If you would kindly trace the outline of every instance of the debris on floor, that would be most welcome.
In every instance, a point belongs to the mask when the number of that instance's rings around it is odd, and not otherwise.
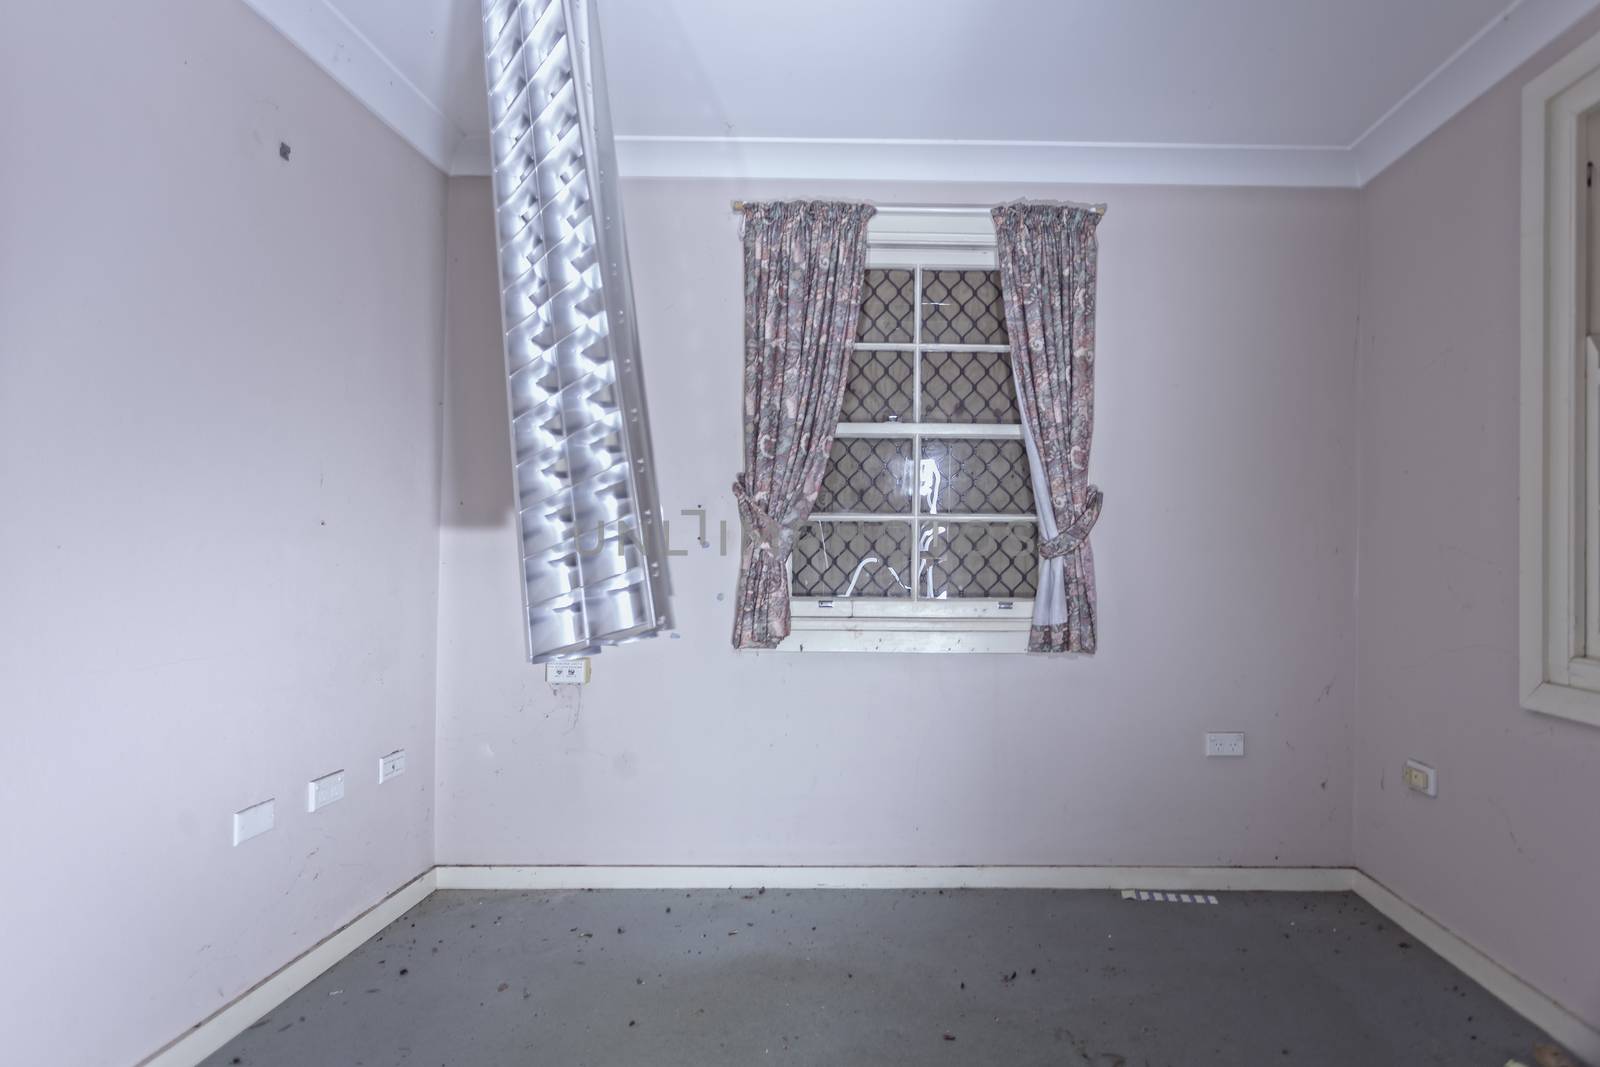
[[[1556,1045],[1545,1043],[1539,1043],[1534,1046],[1533,1055],[1537,1067],[1580,1067],[1577,1061]]]
[[[332,1062],[327,1051],[362,1041],[367,1063],[501,1067],[539,1048],[541,1062],[651,1067],[670,1062],[709,1067],[742,1067],[780,1049],[806,1048],[808,1062],[910,1064],[932,1061],[930,1042],[954,1062],[1128,1065],[1348,1067],[1369,1062],[1578,1067],[1542,1034],[1421,944],[1399,952],[1395,927],[1350,893],[1228,893],[1227,906],[1132,908],[1114,891],[758,891],[740,888],[684,894],[664,891],[436,893],[284,1003],[268,1024],[247,1030],[205,1061],[205,1067],[295,1067]],[[1215,1020],[1247,999],[1265,1008],[1250,1028],[1215,1042]],[[1139,1006],[1155,1000],[1165,1005],[1159,1028]],[[380,987],[376,996],[329,995]]]

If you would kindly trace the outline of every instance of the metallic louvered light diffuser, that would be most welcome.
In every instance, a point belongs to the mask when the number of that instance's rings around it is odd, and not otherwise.
[[[534,661],[593,652],[603,645],[649,636],[671,626],[663,530],[654,478],[598,31],[591,0],[484,0],[484,32],[503,318],[529,654]]]

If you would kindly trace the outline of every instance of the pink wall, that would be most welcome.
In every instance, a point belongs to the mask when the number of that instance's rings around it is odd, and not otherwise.
[[[1366,187],[1361,196],[1360,442],[1360,693],[1354,782],[1356,861],[1362,868],[1591,1022],[1600,1026],[1600,846],[1594,827],[1600,804],[1600,730],[1522,711],[1517,698],[1520,86],[1584,38],[1600,30],[1600,18],[1592,17],[1462,113]],[[1441,795],[1432,800],[1404,791],[1399,774],[1407,756],[1436,765]]]
[[[0,897],[0,1060],[14,1064],[106,1067],[139,1061],[430,865],[444,179],[242,3],[166,0],[162,3],[11,4],[0,53],[0,543],[0,832],[8,867]],[[229,840],[232,811],[276,796],[278,828],[235,849]],[[302,810],[306,780],[342,766],[349,771],[347,799],[313,816]],[[378,790],[376,758],[397,746],[410,751],[409,773]]]
[[[679,635],[599,656],[590,686],[553,691],[522,658],[487,184],[462,178],[450,181],[444,527],[441,531],[438,852],[440,863],[879,864],[1342,864],[1350,862],[1349,763],[1353,665],[1355,194],[1350,191],[736,184],[632,181],[624,190],[664,504],[670,514],[704,504],[713,520],[712,547],[672,561]],[[740,443],[741,256],[730,198],[805,194],[865,197],[885,202],[994,202],[1024,194],[1110,200],[1103,232],[1094,477],[1108,500],[1095,536],[1103,610],[1100,655],[1068,662],[1029,657],[739,653],[728,647],[737,560],[717,554],[716,522],[737,523],[730,490]],[[1246,730],[1251,759],[1204,759],[1205,729]]]

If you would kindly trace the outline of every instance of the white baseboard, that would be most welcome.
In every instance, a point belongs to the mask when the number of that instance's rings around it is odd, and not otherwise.
[[[1354,892],[1390,920],[1585,1061],[1600,1064],[1600,1031],[1359,870],[1346,867],[1298,867],[880,866],[797,867],[725,866],[468,866],[437,866],[399,889],[139,1065],[143,1067],[193,1067],[437,889],[476,890],[799,888],[907,889],[976,888],[1203,891]]]
[[[1214,867],[975,866],[701,866],[440,866],[435,869],[439,889],[499,890],[602,889],[702,889],[730,887],[888,889],[964,888],[1201,890],[1210,891],[1341,891],[1349,888],[1349,868]]]
[[[1562,1045],[1586,1062],[1600,1064],[1600,1032],[1458,935],[1359,870],[1351,870],[1348,887],[1371,906]]]
[[[140,1062],[139,1067],[193,1067],[293,995],[434,891],[436,874],[432,868],[395,891],[172,1042]]]

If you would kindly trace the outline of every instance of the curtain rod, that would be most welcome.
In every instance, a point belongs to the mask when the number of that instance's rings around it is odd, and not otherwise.
[[[979,206],[893,205],[877,206],[878,214],[948,214],[952,215],[973,214],[988,214],[992,208]],[[1109,206],[1105,203],[1089,203],[1066,200],[1048,202],[1060,205],[1088,209],[1101,216],[1105,215]],[[742,213],[746,205],[744,201],[734,199],[731,203],[731,210],[735,213]]]

